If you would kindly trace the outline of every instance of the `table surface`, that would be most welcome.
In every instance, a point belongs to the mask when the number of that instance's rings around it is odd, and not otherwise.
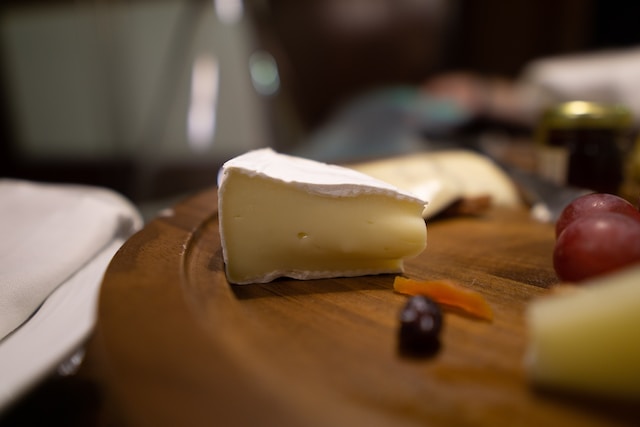
[[[80,375],[100,384],[104,398],[100,415],[120,425],[141,426],[175,425],[384,426],[447,426],[634,425],[635,410],[615,404],[536,390],[528,380],[523,362],[528,339],[524,314],[530,300],[548,292],[557,281],[550,262],[554,240],[553,225],[533,222],[525,209],[495,209],[478,216],[440,218],[428,222],[428,247],[420,256],[407,262],[404,275],[415,279],[452,279],[481,293],[495,311],[493,322],[481,321],[456,313],[446,312],[439,351],[430,357],[406,357],[397,348],[398,313],[407,297],[393,292],[393,274],[308,281],[278,280],[270,284],[231,286],[225,278],[218,231],[216,190],[196,194],[150,223],[123,246],[106,272],[100,298],[97,327],[88,344],[86,356]]]

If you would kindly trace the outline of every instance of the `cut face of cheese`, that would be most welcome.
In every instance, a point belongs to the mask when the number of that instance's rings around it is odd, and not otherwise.
[[[541,298],[530,305],[527,316],[530,333],[527,367],[535,383],[547,387],[584,394],[635,399],[640,399],[640,343],[637,330],[640,320],[640,265],[583,283],[564,293]]]
[[[426,202],[390,185],[349,169],[276,153],[270,149],[260,149],[238,157],[224,164],[218,177],[219,217],[221,240],[228,281],[235,284],[264,283],[283,276],[299,279],[308,279],[402,272],[404,259],[420,254],[426,246],[426,225],[421,215]]]

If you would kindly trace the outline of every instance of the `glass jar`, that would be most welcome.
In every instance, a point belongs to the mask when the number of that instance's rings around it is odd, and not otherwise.
[[[629,152],[633,144],[633,120],[631,112],[625,107],[620,105],[606,105],[583,101],[573,101],[560,104],[546,111],[540,121],[537,129],[538,151],[537,168],[540,175],[554,182],[589,189],[596,191],[617,194],[623,181],[625,173],[625,154]]]

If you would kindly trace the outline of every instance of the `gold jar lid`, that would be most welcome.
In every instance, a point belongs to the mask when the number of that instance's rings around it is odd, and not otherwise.
[[[619,129],[626,128],[632,125],[632,115],[629,109],[622,105],[616,104],[610,105],[584,101],[570,101],[555,106],[545,111],[541,120],[542,127],[547,128],[610,128]]]

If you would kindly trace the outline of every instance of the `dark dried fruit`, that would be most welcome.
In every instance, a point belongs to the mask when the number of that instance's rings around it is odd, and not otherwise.
[[[411,296],[400,313],[399,345],[402,352],[406,354],[415,354],[417,355],[434,353],[439,347],[439,337],[442,326],[442,312],[439,305],[431,299],[421,295]]]

